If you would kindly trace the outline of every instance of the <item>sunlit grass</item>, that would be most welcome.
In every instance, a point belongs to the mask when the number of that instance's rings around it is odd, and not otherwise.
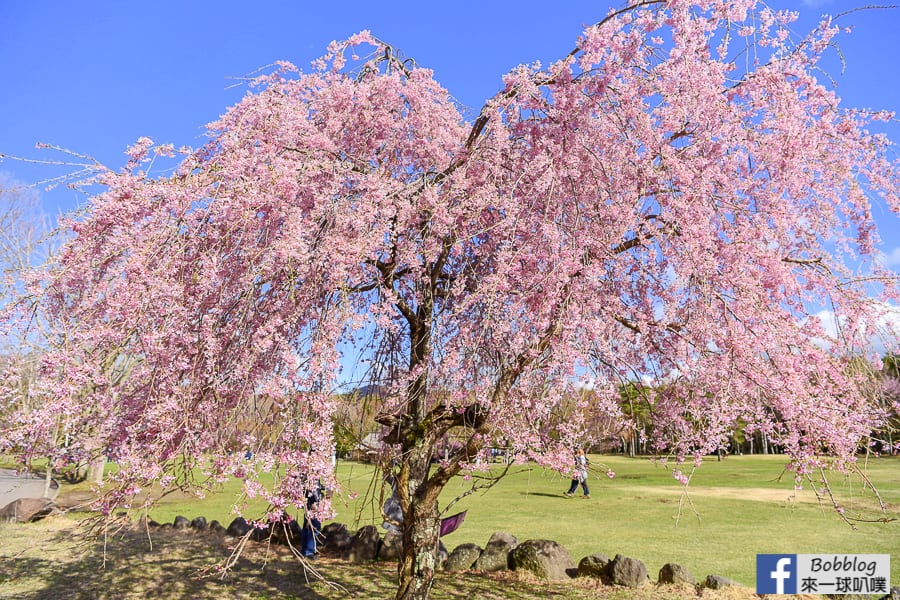
[[[653,579],[661,566],[670,561],[684,565],[700,579],[709,574],[723,575],[752,587],[755,581],[755,554],[760,553],[893,553],[892,580],[900,582],[900,522],[857,523],[855,530],[838,517],[827,501],[820,503],[810,489],[795,492],[791,473],[782,474],[785,458],[753,456],[707,461],[694,475],[686,494],[668,469],[641,458],[597,457],[618,473],[615,479],[591,477],[591,500],[561,497],[569,482],[541,469],[521,467],[487,494],[471,496],[460,502],[461,509],[469,509],[465,526],[444,539],[448,548],[467,541],[483,545],[493,531],[508,531],[521,539],[546,537],[566,545],[575,560],[598,551],[611,556],[619,553],[644,560]],[[863,490],[859,478],[831,474],[832,487],[851,517],[900,519],[900,459],[884,458],[869,462],[867,471],[888,504],[888,515],[876,511],[872,490]]]
[[[900,520],[900,488],[900,459],[887,457],[861,461],[860,465],[888,505],[886,515],[877,510],[876,498],[859,477],[830,473],[831,486],[849,517],[888,522],[857,522],[855,530],[838,517],[827,498],[817,498],[811,489],[795,491],[792,473],[784,471],[784,456],[732,456],[723,461],[708,460],[694,473],[687,493],[672,476],[671,468],[646,459],[617,456],[592,456],[591,500],[563,497],[569,478],[533,465],[517,465],[488,492],[477,492],[461,499],[448,512],[469,511],[463,527],[442,539],[449,550],[466,541],[483,546],[494,531],[507,531],[522,540],[536,538],[554,539],[567,547],[575,560],[598,551],[611,556],[619,553],[644,560],[653,579],[666,561],[684,564],[699,580],[715,573],[754,587],[756,553],[886,553],[892,555],[892,582],[900,582]],[[378,489],[373,466],[339,460],[336,473],[343,489],[332,498],[337,520],[354,529],[367,524],[380,524]],[[202,499],[176,494],[165,497],[149,513],[157,522],[171,522],[176,515],[217,519],[226,526],[235,516],[233,509],[241,484],[233,480]],[[476,479],[456,478],[447,486],[441,498],[442,508],[471,489]],[[244,510],[248,516],[262,515],[267,507],[259,500],[250,502]],[[613,480],[602,474],[607,466],[617,473]]]

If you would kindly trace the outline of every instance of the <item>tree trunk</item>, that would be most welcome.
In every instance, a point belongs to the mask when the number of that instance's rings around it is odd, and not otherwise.
[[[438,564],[439,530],[439,517],[436,496],[434,501],[430,501],[432,494],[427,494],[421,503],[417,498],[410,506],[409,514],[404,517],[403,530],[403,542],[398,570],[398,581],[397,600],[426,600],[429,596]]]
[[[52,461],[48,459],[48,462],[46,470],[45,477],[44,498],[50,498],[50,491],[53,483],[52,476]]]
[[[104,477],[104,472],[106,461],[106,455],[102,455],[91,462],[88,469],[87,479],[91,484],[102,485]]]
[[[437,567],[437,555],[439,540],[439,522],[438,499],[443,484],[429,479],[432,455],[435,446],[434,441],[437,437],[432,431],[426,437],[408,446],[405,452],[405,459],[398,476],[398,490],[404,513],[402,528],[403,539],[398,570],[398,588],[396,596],[398,600],[428,599]]]

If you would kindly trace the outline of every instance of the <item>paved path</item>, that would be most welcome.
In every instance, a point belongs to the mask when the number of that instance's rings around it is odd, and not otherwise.
[[[0,469],[0,508],[20,498],[44,498],[45,479],[34,475],[18,474],[14,471],[9,469]],[[56,482],[52,482],[48,497],[51,499],[55,498],[59,491],[59,487]]]

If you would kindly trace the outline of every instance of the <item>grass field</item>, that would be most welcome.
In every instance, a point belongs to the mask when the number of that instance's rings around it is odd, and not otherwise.
[[[756,553],[886,553],[894,555],[891,580],[900,584],[900,522],[858,522],[855,530],[837,516],[827,499],[818,500],[810,488],[794,491],[792,473],[783,473],[784,456],[732,456],[723,461],[707,460],[695,473],[686,494],[668,469],[647,459],[616,456],[593,456],[592,465],[604,464],[617,473],[611,480],[592,467],[590,500],[562,497],[569,480],[533,465],[514,466],[509,474],[487,493],[475,492],[451,508],[450,513],[468,510],[465,525],[443,539],[449,550],[466,541],[483,545],[494,531],[507,531],[522,540],[533,538],[553,539],[567,547],[575,560],[592,553],[621,554],[642,559],[654,577],[661,565],[671,561],[684,565],[699,578],[714,573],[754,586]],[[832,487],[850,517],[868,519],[900,519],[900,458],[876,458],[861,464],[887,505],[889,514],[880,514],[874,494],[857,478],[830,473]],[[340,462],[337,472],[346,492],[334,500],[338,520],[352,527],[381,522],[376,503],[370,502],[373,471],[368,465]],[[183,500],[165,502],[150,515],[159,522],[170,521],[179,513],[191,518],[193,512],[228,523],[232,517],[230,495],[223,494],[200,503],[185,505]],[[450,484],[441,498],[444,505],[471,488],[471,482],[459,478]],[[355,501],[347,500],[349,490],[359,494]]]
[[[485,543],[491,532],[504,529],[520,538],[552,538],[566,546],[575,559],[599,551],[611,556],[617,553],[643,559],[654,578],[660,567],[670,561],[684,565],[699,579],[713,572],[754,587],[756,553],[892,553],[892,581],[900,586],[900,521],[884,523],[858,523],[855,530],[839,519],[830,505],[820,504],[811,490],[794,492],[791,474],[781,475],[784,457],[731,457],[722,462],[708,461],[694,474],[687,499],[669,471],[644,459],[605,457],[601,458],[618,474],[614,479],[591,478],[591,500],[561,498],[568,482],[538,469],[522,469],[486,495],[468,498],[459,504],[470,511],[465,526],[444,540],[449,549],[461,542]],[[868,473],[889,506],[888,516],[876,511],[871,490],[863,490],[859,481],[834,475],[833,488],[845,502],[846,514],[866,518],[900,518],[900,459],[879,459],[868,464]]]
[[[462,528],[442,539],[449,550],[466,541],[483,545],[494,531],[507,531],[522,540],[536,538],[554,539],[567,547],[575,560],[592,553],[621,554],[643,559],[654,581],[659,568],[668,561],[684,565],[700,580],[711,574],[722,575],[754,588],[756,553],[884,553],[892,555],[891,583],[900,586],[900,520],[900,474],[900,458],[874,458],[861,465],[887,504],[887,514],[878,511],[874,494],[857,478],[831,474],[832,486],[850,517],[865,519],[853,529],[836,515],[827,500],[821,502],[810,489],[794,491],[791,473],[783,473],[784,457],[732,456],[721,462],[707,461],[694,475],[687,496],[667,468],[643,458],[593,456],[592,465],[603,464],[616,472],[615,479],[591,475],[591,500],[562,497],[569,482],[557,473],[526,465],[512,467],[510,474],[486,493],[477,492],[460,500],[449,512],[469,511]],[[345,490],[333,499],[338,514],[335,519],[354,528],[381,520],[372,499],[373,468],[358,463],[340,462],[337,471]],[[149,514],[159,522],[171,521],[177,514],[190,518],[201,515],[227,524],[233,517],[231,506],[236,486],[205,498],[168,498]],[[469,489],[472,482],[461,479],[453,481],[442,497],[442,506]],[[381,597],[382,592],[371,591],[363,597]],[[573,597],[601,597],[576,593]],[[527,598],[512,592],[506,597]],[[361,579],[376,581],[370,573]],[[385,584],[390,587],[390,569]],[[515,582],[502,585],[514,589]]]

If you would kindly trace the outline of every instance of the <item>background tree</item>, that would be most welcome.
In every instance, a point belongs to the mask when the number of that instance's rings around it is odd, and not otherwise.
[[[874,382],[874,394],[880,410],[884,411],[887,416],[883,423],[882,428],[873,435],[873,446],[881,452],[886,452],[892,455],[897,454],[900,449],[896,434],[900,427],[900,357],[896,354],[892,353],[884,356],[882,360],[882,370],[879,377]]]
[[[38,256],[38,249],[46,233],[46,224],[41,215],[39,200],[35,191],[26,187],[5,174],[0,173],[0,268],[3,276],[0,297],[4,304],[22,292],[16,288],[22,280],[21,272],[43,262],[44,257]],[[35,373],[37,352],[26,336],[6,335],[2,355],[5,371],[10,372],[14,369],[19,373],[17,390],[4,404],[0,417],[7,418],[13,410],[29,408],[20,404],[28,399],[28,387]]]
[[[48,220],[42,209],[39,195],[35,189],[16,180],[6,173],[0,173],[0,270],[2,274],[0,301],[5,308],[25,292],[22,287],[23,273],[46,261],[53,248],[52,236]],[[46,338],[39,314],[32,312],[28,316],[28,325],[10,323],[4,332],[1,362],[5,378],[4,392],[0,405],[0,419],[11,420],[17,415],[32,413],[37,401],[32,389],[46,345]],[[49,464],[46,470],[48,489],[51,482],[53,464]],[[61,441],[60,428],[56,427],[57,441]]]
[[[46,261],[52,246],[49,241],[50,228],[48,220],[42,209],[39,196],[34,188],[27,186],[4,173],[0,172],[0,268],[3,274],[2,296],[4,301],[17,294],[14,287],[22,281],[22,272]]]
[[[870,213],[871,199],[898,210],[898,169],[885,158],[890,142],[865,130],[875,115],[841,108],[837,96],[814,78],[817,62],[838,32],[829,19],[796,46],[788,43],[791,18],[748,0],[645,0],[616,11],[585,31],[575,50],[550,67],[521,66],[504,77],[503,88],[470,123],[432,76],[365,32],[337,45],[306,74],[285,63],[209,128],[210,142],[186,155],[172,176],[150,179],[141,167],[152,155],[173,153],[143,137],[131,150],[127,168],[98,177],[106,190],[92,198],[84,214],[64,221],[73,236],[56,259],[27,283],[68,337],[42,361],[48,410],[75,414],[121,466],[106,507],[124,503],[148,483],[201,486],[230,474],[244,479],[246,492],[269,499],[272,519],[304,503],[305,487],[320,479],[332,487],[334,387],[353,352],[377,355],[385,427],[404,516],[397,598],[425,598],[436,570],[440,492],[453,476],[474,468],[494,439],[508,441],[518,455],[566,470],[573,445],[591,441],[582,414],[619,416],[619,382],[649,373],[669,382],[653,404],[659,447],[685,461],[720,447],[740,418],[790,455],[799,481],[819,466],[851,462],[858,443],[882,418],[842,366],[845,353],[859,351],[884,301],[895,297],[893,276],[872,260],[878,243]],[[240,442],[257,450],[251,462],[230,458],[222,441],[231,414],[255,393],[272,400],[260,418],[264,438],[247,433]],[[609,384],[579,398],[565,420],[557,412],[572,399],[573,381],[586,373]],[[45,420],[31,417],[15,444],[43,444]],[[837,312],[844,335],[831,337],[814,314],[825,306]],[[461,443],[434,463],[435,448],[448,433]],[[270,489],[256,480],[263,470],[278,474]]]

